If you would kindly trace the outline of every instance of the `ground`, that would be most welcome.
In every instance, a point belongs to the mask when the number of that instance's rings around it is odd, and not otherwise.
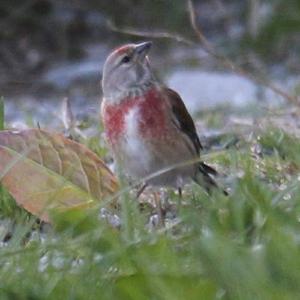
[[[281,299],[296,299],[300,292],[298,283],[300,278],[299,255],[299,194],[300,143],[297,123],[297,109],[284,109],[276,113],[268,111],[262,116],[245,113],[231,114],[218,109],[197,117],[197,127],[205,147],[204,160],[217,168],[220,173],[219,182],[229,190],[229,197],[217,191],[210,196],[195,184],[186,186],[181,205],[177,194],[171,190],[164,193],[170,203],[166,208],[166,227],[156,226],[156,217],[151,191],[146,192],[140,200],[144,205],[139,205],[130,192],[124,191],[120,199],[121,206],[114,216],[103,207],[89,212],[57,215],[53,227],[36,223],[36,219],[17,207],[5,191],[1,190],[1,226],[2,248],[0,253],[1,273],[1,299],[93,299],[97,297],[103,299]],[[109,152],[91,140],[87,142],[96,152],[109,159]]]

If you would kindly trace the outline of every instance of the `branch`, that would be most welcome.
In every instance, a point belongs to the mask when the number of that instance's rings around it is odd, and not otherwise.
[[[235,63],[225,56],[217,52],[215,48],[208,40],[203,33],[196,21],[197,17],[195,10],[194,5],[192,0],[187,0],[187,3],[190,20],[191,25],[204,51],[221,63],[225,68],[229,69],[234,72],[241,76],[246,78],[258,84],[266,87],[273,91],[275,94],[279,95],[287,101],[295,105],[300,105],[299,101],[297,96],[290,95],[274,84],[267,79],[262,77],[261,75],[253,74],[236,65]],[[146,38],[162,38],[171,39],[184,44],[191,46],[196,44],[195,42],[182,36],[178,34],[162,31],[140,31],[133,28],[120,28],[115,25],[110,19],[107,23],[108,28],[115,32]]]
[[[171,39],[181,43],[183,43],[190,46],[195,44],[196,43],[192,41],[188,39],[187,39],[180,35],[162,31],[139,31],[135,29],[131,28],[118,28],[111,20],[107,20],[107,25],[109,29],[115,32],[131,35],[141,37],[158,38],[162,38]]]
[[[285,99],[286,100],[291,103],[299,106],[300,104],[297,96],[290,95],[268,80],[259,76],[250,73],[238,66],[232,61],[225,56],[217,53],[214,46],[210,43],[202,32],[196,20],[196,14],[193,2],[192,0],[187,0],[187,3],[190,20],[191,25],[194,31],[197,36],[200,43],[205,51],[210,55],[223,64],[225,67],[230,69],[236,73],[259,84],[268,88]]]

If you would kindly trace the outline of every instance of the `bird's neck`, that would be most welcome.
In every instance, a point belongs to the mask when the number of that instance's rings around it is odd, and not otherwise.
[[[108,103],[113,104],[118,104],[124,99],[132,98],[136,98],[140,97],[146,93],[150,90],[157,88],[161,85],[155,80],[150,79],[142,84],[141,84],[124,89],[114,89],[108,92],[104,90],[103,93],[104,98]]]

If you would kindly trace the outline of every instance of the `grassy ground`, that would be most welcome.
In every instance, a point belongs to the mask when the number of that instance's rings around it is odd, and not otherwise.
[[[300,289],[300,225],[299,221],[300,211],[300,140],[274,127],[252,131],[228,149],[210,156],[209,162],[221,167],[221,171],[227,175],[225,184],[230,186],[230,197],[217,192],[209,197],[196,185],[187,187],[182,205],[177,207],[176,215],[166,228],[148,229],[149,211],[139,211],[136,201],[126,193],[122,194],[120,214],[122,224],[120,229],[114,228],[103,219],[99,219],[98,212],[93,211],[87,214],[56,216],[55,228],[37,225],[35,219],[17,207],[5,191],[1,189],[0,217],[0,234],[3,242],[0,251],[0,299],[128,299],[132,300],[167,299],[299,299]],[[170,202],[175,204],[178,200],[177,194],[170,193]]]

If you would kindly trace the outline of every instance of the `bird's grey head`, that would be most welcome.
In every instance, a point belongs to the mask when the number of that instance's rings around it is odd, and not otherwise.
[[[138,89],[151,83],[152,79],[152,73],[150,69],[149,62],[147,55],[153,42],[144,42],[139,44],[128,44],[118,48],[111,53],[106,60],[104,65],[103,72],[102,85],[104,97],[108,99],[113,99],[121,95],[127,94],[131,91]]]

